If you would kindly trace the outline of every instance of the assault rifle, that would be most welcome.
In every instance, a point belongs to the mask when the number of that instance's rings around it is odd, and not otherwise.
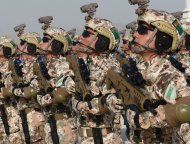
[[[89,104],[92,99],[92,96],[89,85],[90,81],[90,77],[89,79],[90,74],[89,70],[88,70],[86,65],[83,59],[81,58],[78,59],[75,55],[69,55],[68,57],[67,55],[67,60],[69,63],[70,68],[72,69],[75,75],[75,89],[76,93],[75,96],[77,100],[81,101],[85,101],[87,102],[90,109],[92,108],[91,104]],[[93,137],[94,141],[95,144],[103,144],[102,134],[100,129],[98,128],[92,128]]]
[[[54,89],[50,84],[48,81],[49,79],[50,81],[50,75],[49,77],[48,71],[46,67],[46,63],[42,56],[37,56],[37,60],[34,64],[34,74],[37,75],[38,85],[39,83],[40,90],[39,94],[43,96],[48,93],[52,93]],[[49,107],[44,107],[45,114],[47,117],[48,122],[50,126],[51,132],[51,136],[53,144],[59,144],[59,139],[57,131],[56,121],[54,113],[50,112]]]
[[[11,72],[12,70],[13,86],[13,90],[17,88],[23,88],[22,75],[22,71],[20,65],[19,67],[18,59],[9,59],[9,65]],[[30,138],[29,129],[28,125],[27,118],[26,114],[25,109],[19,110],[21,109],[18,109],[20,114],[19,114],[21,118],[23,131],[25,136],[25,141],[27,144],[30,143]],[[17,101],[16,98],[15,101]]]
[[[106,84],[107,82],[107,88],[110,89],[113,87],[117,90],[118,90],[121,97],[123,101],[123,104],[127,106],[128,105],[132,104],[137,106],[140,110],[141,112],[144,111],[149,111],[153,114],[155,115],[158,113],[154,110],[160,105],[165,104],[165,101],[163,100],[153,101],[149,95],[146,95],[141,92],[144,90],[143,86],[142,86],[145,82],[141,76],[141,74],[136,71],[138,70],[135,66],[135,62],[130,60],[128,61],[127,62],[126,58],[121,58],[120,56],[121,60],[120,62],[122,69],[122,73],[115,72],[113,68],[109,69],[107,73]],[[138,90],[141,89],[142,91]]]

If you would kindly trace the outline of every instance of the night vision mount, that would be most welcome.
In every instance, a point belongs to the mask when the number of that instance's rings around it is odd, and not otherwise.
[[[96,8],[98,8],[98,4],[96,3],[89,3],[91,4],[87,4],[80,7],[82,13],[87,13],[87,16],[85,16],[85,20],[88,21],[93,18],[94,15],[96,11]]]
[[[131,22],[126,25],[126,29],[132,30],[129,32],[132,34],[136,31],[137,27],[137,22],[135,21],[133,21]]]
[[[147,4],[151,1],[149,0],[128,0],[130,5],[138,5],[138,7],[135,12],[136,14],[141,15],[144,13],[149,5]]]
[[[76,28],[74,28],[72,29],[67,32],[69,36],[70,34],[71,38],[75,38],[74,37],[76,34]]]
[[[50,27],[51,23],[53,19],[53,17],[51,16],[43,16],[45,17],[41,17],[38,19],[39,23],[45,24],[42,26],[42,29],[45,30],[49,27]]]
[[[18,38],[20,36],[24,33],[24,30],[26,26],[25,24],[21,24],[19,25],[14,27],[14,31],[19,33],[17,34]]]

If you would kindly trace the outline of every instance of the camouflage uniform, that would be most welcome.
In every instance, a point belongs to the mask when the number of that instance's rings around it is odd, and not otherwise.
[[[117,98],[116,94],[114,89],[110,90],[107,90],[105,81],[106,75],[107,70],[112,67],[118,71],[119,65],[114,55],[107,52],[118,48],[120,39],[118,30],[114,27],[110,21],[108,20],[97,18],[92,18],[92,15],[86,17],[86,21],[85,25],[86,31],[89,28],[95,32],[94,36],[89,40],[89,44],[81,46],[80,44],[76,45],[75,49],[78,45],[78,51],[76,50],[79,60],[83,60],[86,65],[89,72],[89,84],[87,84],[92,97],[89,102],[85,101],[81,96],[79,99],[76,93],[74,98],[73,96],[72,103],[72,108],[76,111],[77,119],[77,125],[79,137],[79,143],[86,144],[90,144],[94,143],[93,132],[94,129],[99,129],[100,133],[99,139],[101,139],[101,135],[104,144],[113,143],[117,144],[122,143],[120,136],[120,119],[121,113],[120,108],[121,100]],[[96,48],[91,44],[98,39],[99,34],[109,39],[108,49],[101,51],[107,47],[96,46]],[[82,35],[80,38],[80,43],[83,43],[83,41],[86,37]],[[102,109],[100,105],[104,105],[102,107],[107,109],[107,111],[102,112]],[[91,55],[90,50],[94,49],[93,54]],[[93,6],[91,4],[83,7]],[[97,50],[98,54],[99,55],[95,55]],[[102,52],[107,54],[99,54]],[[85,55],[85,53],[89,53],[89,55]],[[99,52],[98,49],[102,49]],[[90,46],[92,49],[89,49]]]
[[[71,78],[73,75],[72,71],[69,68],[68,62],[66,62],[66,58],[61,56],[58,58],[52,58],[47,60],[47,64],[48,74],[49,74],[51,78],[49,81],[52,87],[56,88],[57,87],[65,87],[68,91],[69,93],[74,92],[74,83]],[[70,105],[69,104],[70,98],[66,98],[68,99],[64,101],[60,104],[64,107],[60,107],[63,109],[58,108],[58,105],[53,106],[55,109],[55,106],[57,110],[55,113],[57,128],[57,132],[59,136],[59,138],[60,144],[69,143],[75,143],[76,139],[76,134],[72,116],[71,113]],[[38,101],[41,106],[50,105],[54,105],[52,96],[50,94],[46,94],[45,96],[38,95]],[[48,123],[46,123],[45,128],[45,137],[46,143],[52,143],[51,136],[50,132],[51,130]]]
[[[17,109],[14,106],[12,102],[12,98],[8,98],[8,96],[5,100],[5,97],[3,93],[4,92],[4,88],[10,88],[11,91],[12,81],[11,72],[9,68],[9,63],[8,59],[0,63],[1,82],[5,85],[1,88],[0,99],[0,103],[5,107],[5,111],[7,115],[7,117],[9,128],[9,132],[10,132],[9,136],[6,135],[4,130],[4,126],[2,122],[2,119],[0,119],[0,143],[8,143],[13,144],[13,143],[17,144],[21,144],[23,143],[22,138],[20,126],[20,120]],[[10,38],[6,37],[0,37],[0,45],[3,46],[11,48],[13,53],[15,51],[15,47],[16,45]],[[12,93],[11,95],[13,96]]]
[[[33,69],[33,65],[36,60],[36,59],[33,54],[33,56],[29,58],[24,58],[27,54],[22,53],[20,59],[19,57],[20,62],[19,67],[20,65],[23,74],[22,75],[22,81],[24,85],[26,85],[23,89],[17,88],[14,90],[14,94],[19,97],[17,104],[18,109],[19,111],[24,110],[26,114],[28,129],[29,127],[30,142],[33,143],[45,143],[44,139],[44,131],[45,119],[39,105],[36,100],[37,93],[35,93],[39,90],[37,81]],[[28,44],[32,44],[38,47],[40,40],[41,40],[39,34],[32,32],[34,33],[23,33],[19,36],[20,40],[24,41]],[[22,124],[20,124],[22,131],[23,135],[23,140],[25,140],[24,133],[23,129],[22,128]]]
[[[47,55],[47,56],[44,60],[50,78],[48,81],[52,88],[54,89],[52,93],[47,93],[44,95],[38,94],[37,98],[38,102],[44,110],[46,116],[46,121],[47,119],[49,114],[47,113],[52,113],[55,117],[56,122],[57,132],[59,139],[59,143],[62,144],[68,143],[68,144],[77,142],[76,141],[76,129],[74,126],[73,118],[72,117],[71,100],[70,94],[75,91],[74,88],[74,83],[72,79],[73,75],[73,72],[69,69],[69,65],[66,61],[66,57],[65,56],[61,56],[61,54],[65,53],[69,50],[72,43],[72,39],[70,37],[65,31],[64,29],[57,28],[49,26],[48,28],[44,30],[44,34],[51,36],[57,41],[62,43],[63,45],[64,43],[63,51],[54,55],[51,56],[53,57],[48,58],[51,54]],[[50,126],[49,123],[46,123],[44,128],[45,132],[45,142],[49,144],[53,143],[52,142],[51,131],[52,131]],[[53,92],[58,90],[59,89],[64,89],[65,87],[67,94],[68,92],[68,96],[65,96],[63,93],[58,94],[60,95],[61,94],[63,99],[61,101],[55,102],[55,98],[52,94]],[[50,110],[49,112],[45,112],[47,110],[45,110],[47,106],[50,106]]]
[[[188,48],[183,47],[187,45],[185,45],[180,48],[181,49],[176,55],[176,59],[183,64],[183,66],[185,69],[185,75],[186,77],[190,76],[190,56],[189,58],[190,54]],[[181,138],[181,143],[188,143],[186,144],[190,143],[190,125],[189,123],[185,123],[180,126],[180,128],[177,128],[176,131],[177,135]],[[184,24],[182,25],[184,30],[186,34],[186,36],[190,35],[190,26],[188,24]],[[185,42],[187,40],[184,40],[184,44]]]
[[[154,110],[158,113],[154,116],[150,111],[143,112],[139,114],[139,118],[135,120],[136,111],[128,110],[127,113],[127,118],[129,122],[130,127],[136,128],[137,121],[141,128],[145,129],[142,135],[144,143],[153,143],[157,142],[172,143],[179,143],[179,139],[176,136],[174,132],[174,127],[168,119],[171,116],[172,112],[168,112],[167,106],[175,108],[175,104],[181,105],[178,103],[182,99],[189,98],[190,89],[187,85],[186,79],[185,79],[184,75],[174,68],[171,64],[164,56],[166,51],[172,52],[176,50],[180,43],[183,36],[183,31],[180,24],[178,20],[171,15],[166,12],[146,9],[147,5],[141,7],[136,11],[139,16],[138,21],[144,22],[148,25],[154,26],[152,34],[146,42],[145,45],[141,45],[133,47],[134,52],[139,53],[146,51],[144,50],[151,51],[149,45],[153,40],[158,30],[167,34],[173,38],[171,46],[166,50],[161,53],[158,51],[162,48],[154,48],[152,53],[155,52],[155,56],[152,57],[151,60],[145,62],[143,59],[139,62],[137,66],[139,70],[146,82],[144,88],[145,89],[139,89],[146,95],[151,96],[151,99],[158,100],[163,99],[168,103],[165,105],[160,105]],[[141,36],[144,34],[140,34],[140,30],[139,29],[139,34],[133,36]],[[173,31],[169,30],[173,29]],[[133,3],[132,1],[129,2]],[[160,55],[164,54],[163,56]]]
[[[92,109],[89,109],[87,105],[85,110],[83,109],[78,109],[78,106],[77,106],[80,101],[74,98],[73,98],[72,102],[73,108],[77,113],[77,122],[79,136],[79,140],[81,144],[90,144],[94,142],[93,137],[86,134],[88,130],[91,130],[91,128],[101,128],[106,131],[106,129],[112,128],[116,131],[115,132],[111,131],[107,131],[107,133],[103,134],[103,142],[106,144],[114,143],[115,144],[122,143],[119,135],[120,133],[120,118],[119,119],[115,119],[115,118],[118,114],[119,111],[115,110],[112,106],[112,104],[118,99],[112,98],[115,94],[111,91],[108,91],[106,87],[105,82],[106,71],[111,67],[118,68],[119,65],[113,55],[110,55],[107,57],[104,55],[100,56],[95,56],[83,58],[90,71],[90,89],[93,96],[94,97],[91,102],[92,104]],[[107,102],[108,107],[110,110],[103,114],[100,114],[100,109],[98,105],[99,101],[98,94],[99,96],[109,94],[107,98]],[[95,116],[99,116],[99,121],[97,124],[95,118],[97,117]],[[114,118],[116,121],[116,123],[114,123]],[[119,115],[118,117],[120,117],[120,114]]]

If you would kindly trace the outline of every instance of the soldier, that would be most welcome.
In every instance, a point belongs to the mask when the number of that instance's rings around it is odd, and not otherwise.
[[[10,69],[10,64],[9,62],[15,53],[16,48],[16,44],[12,39],[8,37],[3,36],[1,37],[0,38],[0,63],[1,67],[0,68],[1,78],[1,82],[0,105],[1,119],[0,124],[1,128],[0,129],[0,143],[2,144],[7,143],[14,144],[12,143],[18,144],[22,144],[23,142],[21,132],[22,134],[22,130],[20,128],[20,120],[19,115],[17,109],[14,104],[13,99],[14,99],[12,91],[12,77],[11,75],[12,73]]]
[[[190,25],[188,23],[184,23],[182,26],[185,32],[185,34],[184,38],[183,43],[179,49],[180,50],[176,53],[175,57],[178,62],[179,60],[179,64],[177,66],[178,69],[183,72],[186,78],[186,80],[189,86],[190,84],[190,59],[189,54],[190,46],[189,42],[190,34]],[[190,143],[190,127],[189,123],[186,123],[181,125],[177,132],[181,139],[181,143]],[[175,63],[174,65],[176,66]],[[180,66],[180,70],[179,68]]]
[[[79,137],[79,143],[84,144],[104,144],[117,144],[122,143],[120,136],[120,119],[122,106],[121,105],[121,100],[117,98],[114,89],[108,91],[106,87],[105,82],[106,71],[111,67],[118,68],[118,64],[114,55],[113,54],[114,50],[118,48],[120,39],[118,31],[109,20],[98,18],[93,18],[94,13],[98,5],[95,3],[81,6],[81,12],[86,12],[89,14],[86,17],[85,29],[80,37],[77,45],[73,46],[72,50],[78,56],[75,59],[76,63],[69,63],[74,70],[75,76],[75,89],[76,91],[72,100],[72,106],[76,113],[77,117],[77,126]]]
[[[121,49],[125,54],[126,56],[130,56],[131,54],[131,50],[129,48],[129,42],[131,42],[133,38],[132,37],[130,34],[127,34],[126,30],[122,30],[121,32],[120,30],[120,34],[122,39]]]
[[[38,18],[40,23],[44,23],[43,30],[43,36],[41,44],[40,42],[40,47],[41,51],[43,51],[45,55],[44,60],[38,60],[38,64],[40,67],[40,72],[38,76],[42,75],[40,79],[43,83],[39,84],[40,90],[37,97],[38,102],[43,108],[48,122],[45,126],[45,137],[46,143],[66,144],[75,143],[76,139],[76,134],[72,116],[72,110],[70,105],[71,95],[70,95],[74,90],[74,83],[72,79],[74,73],[69,69],[69,65],[65,57],[68,53],[71,47],[72,43],[72,39],[63,28],[58,28],[50,26],[51,20],[54,19],[50,16],[45,17]]]
[[[22,121],[21,123],[23,135],[23,139],[24,139],[26,143],[45,143],[44,138],[44,129],[45,119],[39,105],[36,100],[37,94],[38,89],[39,91],[38,84],[36,79],[36,75],[34,73],[34,64],[36,60],[36,56],[39,46],[41,39],[38,33],[32,32],[24,32],[24,27],[26,26],[22,24],[20,25],[15,27],[15,31],[17,32],[18,30],[18,36],[20,40],[20,44],[18,45],[18,49],[19,53],[16,57],[14,61],[17,68],[15,68],[18,74],[19,74],[21,86],[18,85],[13,88],[13,93],[14,91],[15,96],[17,96],[17,105],[20,115]]]
[[[190,89],[187,85],[184,75],[174,68],[166,58],[168,52],[172,52],[176,50],[181,42],[183,35],[183,31],[181,26],[178,20],[170,14],[166,12],[147,9],[147,5],[142,5],[135,0],[135,4],[139,4],[140,8],[135,11],[138,15],[138,25],[137,32],[133,33],[134,40],[131,49],[142,56],[143,60],[141,63],[137,64],[137,66],[145,81],[143,93],[150,95],[152,100],[156,102],[151,104],[151,107],[154,107],[155,111],[149,112],[151,111],[139,112],[136,108],[136,111],[130,108],[126,110],[127,117],[130,127],[134,128],[138,128],[147,129],[147,131],[144,131],[143,136],[144,143],[152,143],[158,141],[166,143],[175,143],[174,137],[172,137],[173,131],[173,127],[177,127],[181,124],[190,121],[189,113],[190,97],[189,98]]]

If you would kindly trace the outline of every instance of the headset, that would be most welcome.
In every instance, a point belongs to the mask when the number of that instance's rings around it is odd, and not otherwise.
[[[51,42],[51,46],[52,54],[62,54],[63,52],[64,44],[57,40],[53,39],[52,44]]]
[[[190,35],[187,35],[186,33],[185,40],[185,46],[187,50],[190,50]]]
[[[36,45],[29,43],[27,43],[27,50],[29,55],[34,55],[35,54],[37,49]]]
[[[12,49],[8,47],[3,47],[3,54],[5,58],[10,58],[12,54]]]
[[[157,31],[156,36],[155,42],[155,46],[157,50],[157,53],[160,54],[161,54],[169,49],[172,45],[173,38],[167,34],[163,32]]]
[[[98,38],[95,44],[95,51],[100,52],[104,52],[108,50],[109,50],[109,45],[110,41],[109,38],[106,37],[102,35],[98,34],[97,36]]]

